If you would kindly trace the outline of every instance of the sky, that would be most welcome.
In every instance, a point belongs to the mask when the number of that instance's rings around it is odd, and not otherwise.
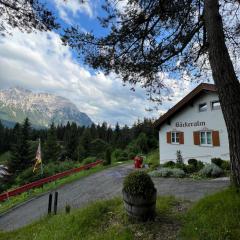
[[[131,91],[129,85],[123,86],[122,81],[113,74],[107,76],[99,71],[95,71],[78,60],[75,53],[67,46],[62,45],[60,35],[56,32],[41,32],[27,33],[21,32],[17,29],[13,29],[11,35],[0,36],[0,89],[18,86],[37,92],[46,92],[68,98],[78,107],[80,111],[84,112],[96,123],[101,123],[104,121],[111,125],[115,125],[118,122],[122,127],[125,123],[130,126],[139,119],[148,118],[157,118],[180,100],[184,96],[192,90],[197,84],[191,83],[190,79],[186,76],[185,80],[170,78],[165,72],[160,75],[165,79],[165,83],[171,90],[163,96],[163,104],[156,110],[150,112],[145,110],[156,106],[148,100],[144,89],[137,87],[135,92]],[[47,5],[56,15],[58,20],[62,26],[77,25],[84,31],[92,31],[98,35],[102,35],[107,32],[101,28],[96,17],[104,14],[101,8],[102,0],[88,0],[83,4],[79,4],[78,0],[71,0],[67,1],[59,0],[50,0]],[[118,6],[118,8],[123,10],[124,2]]]

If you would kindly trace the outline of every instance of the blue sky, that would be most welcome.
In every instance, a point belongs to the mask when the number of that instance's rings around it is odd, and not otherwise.
[[[16,86],[20,86],[31,90],[35,92],[48,92],[68,98],[82,111],[88,114],[91,119],[96,123],[100,123],[105,121],[114,126],[118,122],[122,125],[126,124],[131,125],[136,121],[145,117],[150,117],[157,118],[190,91],[197,84],[192,84],[187,74],[181,81],[173,76],[162,73],[161,74],[171,91],[163,97],[163,105],[159,107],[159,111],[149,112],[145,110],[154,106],[154,104],[148,101],[145,91],[138,86],[135,92],[130,91],[130,86],[123,86],[122,82],[113,73],[106,77],[102,72],[94,71],[77,60],[76,55],[68,46],[63,46],[60,39],[58,32],[37,32],[29,34],[21,32],[14,28],[11,35],[0,38],[0,88],[7,88]],[[92,31],[98,35],[102,35],[107,32],[101,28],[96,17],[103,14],[101,7],[102,0],[89,0],[84,4],[79,4],[78,0],[69,0],[65,2],[62,0],[52,0],[48,2],[48,7],[54,11],[59,21],[64,28],[70,25],[80,26],[83,31]],[[122,10],[124,2],[116,7]],[[171,101],[168,100],[170,95]]]

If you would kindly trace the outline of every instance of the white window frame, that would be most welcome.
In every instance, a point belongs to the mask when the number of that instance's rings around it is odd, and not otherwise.
[[[216,101],[212,101],[211,104],[211,110],[215,111],[216,110],[220,110],[221,109],[221,105],[218,106],[220,107],[215,108],[214,109],[213,104],[219,102],[220,105],[220,101],[218,100],[214,100]]]
[[[208,110],[208,106],[207,102],[203,102],[205,103],[200,103],[198,106],[198,111],[201,112],[206,112]],[[200,110],[200,105],[206,105],[206,109],[204,110]]]
[[[213,146],[212,131],[206,130],[208,131],[200,131],[200,137],[199,135],[200,139],[200,146]],[[208,141],[207,134],[210,133],[210,137],[211,141],[209,144]],[[202,143],[201,139],[202,141],[202,134],[204,134],[205,142],[206,143]]]
[[[171,133],[171,143],[174,144],[181,144],[179,143],[180,139],[179,137],[181,136],[179,136],[180,132],[174,131],[173,131]]]

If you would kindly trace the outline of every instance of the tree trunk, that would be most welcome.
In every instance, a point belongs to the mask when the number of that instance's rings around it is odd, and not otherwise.
[[[238,187],[240,187],[240,84],[235,73],[232,62],[229,55],[225,42],[222,19],[219,13],[219,0],[204,0],[204,17],[205,25],[207,33],[207,39],[209,46],[209,61],[211,66],[213,79],[217,88],[220,102],[223,114],[227,128],[229,141],[231,169],[232,176],[231,177],[232,183]]]

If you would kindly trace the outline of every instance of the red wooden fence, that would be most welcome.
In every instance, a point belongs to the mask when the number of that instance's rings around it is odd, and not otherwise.
[[[39,187],[46,183],[59,179],[72,174],[75,173],[79,172],[83,170],[91,168],[103,162],[102,160],[97,160],[99,161],[82,166],[78,168],[71,169],[45,178],[27,184],[10,191],[0,194],[0,201],[2,201],[8,198],[9,197],[17,195],[36,187]]]

